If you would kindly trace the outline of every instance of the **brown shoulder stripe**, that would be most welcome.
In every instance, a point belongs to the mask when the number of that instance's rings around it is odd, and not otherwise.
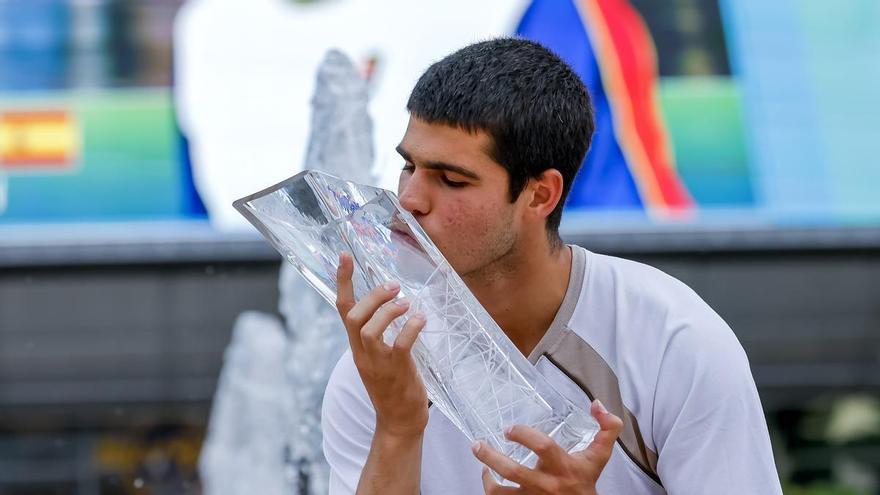
[[[591,400],[599,398],[609,411],[621,418],[624,424],[618,442],[623,450],[642,471],[662,487],[662,483],[657,472],[658,455],[646,446],[634,414],[625,407],[622,400],[617,377],[605,360],[586,342],[567,327],[562,336],[549,352],[545,352],[544,356],[555,366],[572,380]]]

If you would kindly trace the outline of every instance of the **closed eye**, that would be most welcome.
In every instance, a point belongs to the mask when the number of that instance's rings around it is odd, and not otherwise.
[[[468,182],[456,181],[449,178],[445,175],[441,173],[440,179],[443,183],[449,187],[454,188],[462,188],[470,184]],[[415,170],[415,166],[409,163],[405,163],[401,170],[406,173],[412,174]]]
[[[469,184],[466,182],[460,182],[451,180],[447,177],[443,175],[442,180],[443,182],[450,187],[455,188],[460,188],[464,187]]]

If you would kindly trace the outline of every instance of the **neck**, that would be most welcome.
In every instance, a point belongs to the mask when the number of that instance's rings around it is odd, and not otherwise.
[[[530,245],[518,246],[506,255],[489,266],[463,277],[470,290],[521,352],[528,356],[549,328],[561,305],[568,287],[572,260],[571,248],[562,244],[554,245],[544,235]]]

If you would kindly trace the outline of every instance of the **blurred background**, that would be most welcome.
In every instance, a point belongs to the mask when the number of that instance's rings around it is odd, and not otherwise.
[[[562,228],[564,239],[592,250],[643,261],[678,277],[697,291],[733,328],[748,354],[765,409],[781,479],[790,494],[880,494],[880,146],[880,3],[875,0],[557,0],[444,1],[432,5],[388,0],[0,0],[0,494],[201,494],[197,464],[221,367],[234,323],[243,310],[277,313],[279,257],[231,208],[232,201],[302,170],[316,65],[328,47],[345,49],[369,80],[376,152],[375,175],[392,190],[401,164],[393,151],[406,126],[405,100],[416,79],[431,62],[474,40],[515,33],[544,42],[566,58],[586,80],[597,106],[599,131],[571,198]]]

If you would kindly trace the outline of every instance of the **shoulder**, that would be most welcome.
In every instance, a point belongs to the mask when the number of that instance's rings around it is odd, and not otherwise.
[[[612,292],[628,296],[626,304],[642,304],[658,308],[675,309],[686,307],[693,308],[693,302],[699,302],[701,306],[707,307],[700,297],[688,286],[674,277],[656,268],[646,264],[622,258],[594,253],[587,251],[587,271],[584,281],[586,287],[607,292]]]
[[[658,418],[672,419],[694,392],[701,397],[697,402],[708,405],[728,394],[752,394],[754,386],[746,355],[734,332],[721,317],[687,285],[660,270],[638,262],[587,252],[586,272],[579,300],[568,327],[606,362],[617,379],[623,397],[644,425],[652,424],[656,429]]]
[[[618,342],[629,337],[660,352],[675,341],[675,348],[687,352],[700,350],[704,353],[711,350],[741,352],[741,347],[727,323],[693,290],[683,282],[649,265],[616,257],[587,252],[586,272],[579,303],[572,321],[573,330],[579,333],[586,331],[580,321],[594,322],[597,312],[606,324],[599,326],[614,334],[613,338]]]

